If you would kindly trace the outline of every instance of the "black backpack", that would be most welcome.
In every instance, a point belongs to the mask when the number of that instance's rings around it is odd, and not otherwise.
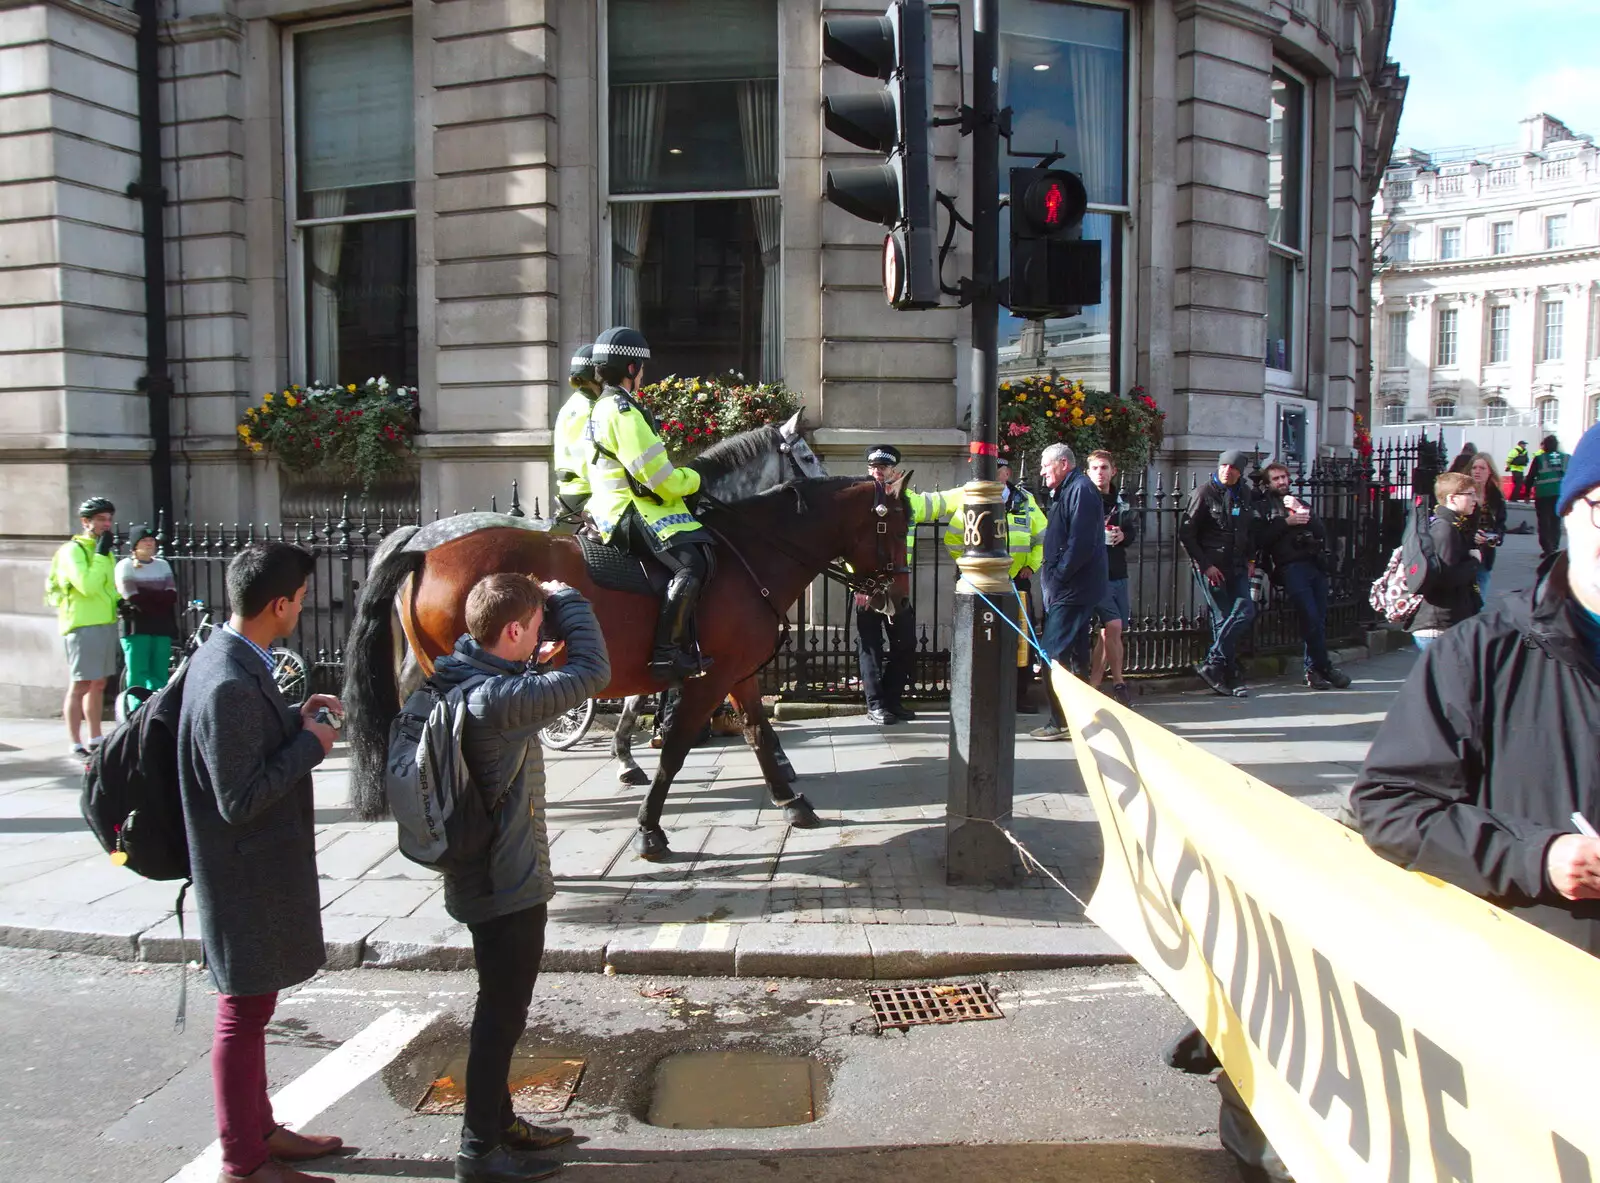
[[[186,667],[180,668],[166,686],[155,692],[93,752],[85,769],[79,809],[86,823],[113,861],[151,880],[189,880],[190,858],[178,778],[178,729]]]
[[[1431,585],[1439,568],[1437,552],[1429,527],[1433,516],[1425,509],[1423,499],[1419,498],[1414,503],[1401,541],[1401,566],[1406,590],[1416,594],[1425,594]]]

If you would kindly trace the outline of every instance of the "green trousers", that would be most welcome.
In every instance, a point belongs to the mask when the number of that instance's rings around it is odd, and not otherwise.
[[[154,691],[164,686],[168,681],[172,643],[172,637],[149,635],[122,636],[121,641],[126,667],[125,688],[140,687]]]

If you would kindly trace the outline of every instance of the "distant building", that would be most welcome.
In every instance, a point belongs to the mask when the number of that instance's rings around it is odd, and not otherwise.
[[[1375,357],[1371,386],[1374,420],[1378,425],[1457,422],[1525,428],[1528,439],[1553,431],[1569,444],[1600,417],[1600,157],[1590,135],[1576,133],[1548,114],[1524,119],[1516,146],[1431,152],[1401,151],[1391,160],[1371,222],[1377,263],[1373,287]]]

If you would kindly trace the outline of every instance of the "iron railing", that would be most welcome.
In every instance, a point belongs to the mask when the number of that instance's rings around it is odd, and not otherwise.
[[[296,635],[287,642],[311,664],[313,690],[335,690],[342,680],[345,645],[372,554],[400,521],[346,499],[297,523],[270,525],[186,523],[158,531],[161,552],[173,568],[182,602],[202,600],[220,621],[224,613],[226,565],[246,544],[269,537],[305,546],[316,556],[315,572]],[[1358,640],[1374,619],[1367,605],[1368,590],[1399,540],[1415,471],[1436,472],[1439,464],[1431,442],[1415,440],[1381,446],[1369,462],[1326,462],[1293,482],[1293,491],[1326,522],[1333,565],[1328,631],[1333,646]],[[1136,677],[1180,672],[1200,660],[1209,642],[1210,627],[1189,559],[1178,544],[1178,528],[1191,491],[1210,474],[1152,473],[1125,497],[1138,517],[1139,537],[1129,550],[1131,622],[1127,635],[1126,672]],[[859,697],[854,603],[846,589],[820,576],[789,611],[780,645],[762,672],[764,690],[798,700]],[[949,693],[951,628],[956,564],[943,544],[943,522],[917,527],[912,593],[918,646],[907,696],[920,699],[944,697]],[[1301,644],[1292,606],[1279,595],[1259,615],[1247,650],[1258,654],[1295,651]],[[508,513],[525,515],[515,485]],[[1030,604],[1035,622],[1041,608]]]

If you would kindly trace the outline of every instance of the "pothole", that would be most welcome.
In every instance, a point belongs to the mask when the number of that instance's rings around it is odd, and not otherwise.
[[[741,1050],[686,1051],[667,1056],[656,1065],[646,1120],[652,1126],[675,1129],[753,1129],[806,1124],[816,1120],[826,1085],[822,1065],[810,1057]]]

